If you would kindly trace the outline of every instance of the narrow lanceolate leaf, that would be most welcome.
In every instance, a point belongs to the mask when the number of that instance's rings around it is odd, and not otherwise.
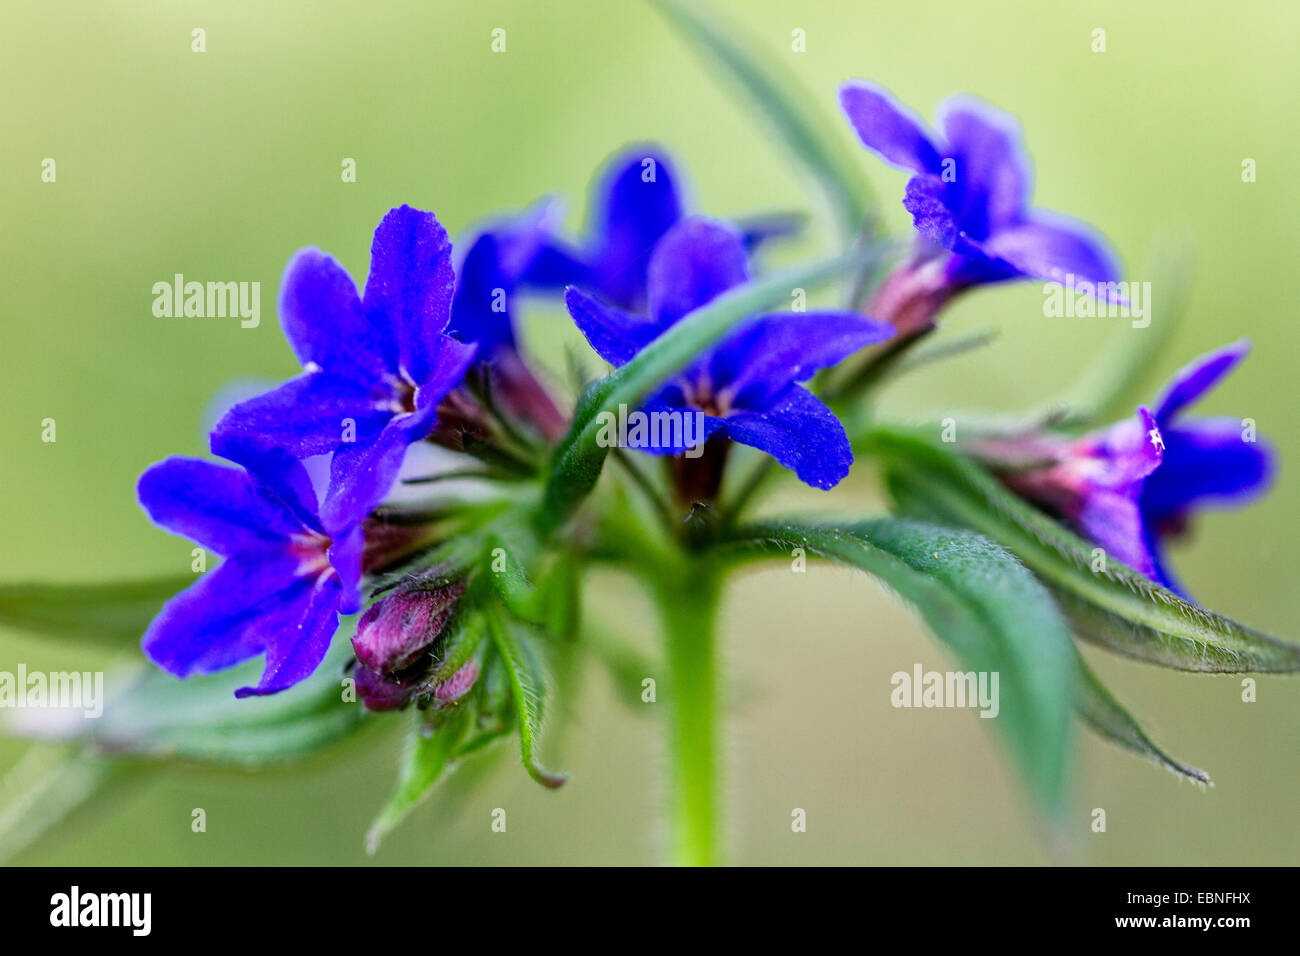
[[[1220,673],[1300,671],[1300,647],[1253,629],[1190,602],[1112,559],[1096,560],[1095,546],[1004,489],[989,473],[968,458],[913,434],[884,428],[874,431],[858,446],[884,460],[890,492],[903,510],[979,531],[1010,549],[1050,586],[1078,636],[1139,660],[1181,670]]]
[[[31,633],[121,644],[136,644],[164,602],[194,582],[197,576],[191,574],[184,576],[169,576],[153,579],[87,584],[18,584],[0,585],[0,625]]]
[[[819,96],[802,89],[789,73],[773,68],[780,58],[746,37],[739,25],[714,23],[695,0],[653,0],[673,25],[694,44],[708,65],[724,68],[776,131],[795,157],[811,171],[846,235],[856,234],[863,228],[874,204],[859,154],[848,147],[844,129],[837,130],[828,119],[826,105],[835,102],[832,94]]]
[[[433,786],[448,766],[454,752],[464,736],[470,722],[469,708],[458,707],[445,714],[436,726],[430,727],[421,714],[416,714],[415,724],[406,738],[396,789],[371,826],[366,838],[366,850],[373,855],[384,837],[390,832],[421,802],[429,795]]]
[[[764,521],[736,531],[735,543],[742,551],[802,547],[810,553],[861,569],[876,577],[914,606],[935,634],[967,669],[998,677],[998,712],[991,722],[1003,736],[1037,804],[1054,817],[1063,811],[1067,792],[1076,655],[1066,627],[1045,589],[1012,555],[980,534],[900,519],[880,518],[844,526],[790,521]]]
[[[1186,777],[1203,786],[1211,784],[1208,772],[1178,762],[1158,748],[1147,736],[1131,715],[1124,709],[1081,658],[1078,662],[1079,680],[1076,699],[1076,709],[1080,717],[1092,730],[1105,739],[1152,761],[1176,774]]]
[[[549,788],[559,788],[567,779],[566,775],[548,771],[541,764],[536,752],[541,733],[542,717],[542,694],[544,686],[541,664],[528,638],[521,634],[519,628],[495,615],[488,615],[489,631],[503,664],[517,718],[521,741],[521,759],[527,771],[536,781]]]
[[[257,680],[262,664],[259,659],[229,670],[180,680],[147,663],[126,673],[107,675],[101,716],[91,719],[80,709],[9,710],[3,713],[3,730],[12,735],[83,744],[97,754],[154,758],[173,758],[249,767],[301,757],[358,729],[364,718],[363,706],[345,691],[343,664],[351,655],[347,639],[340,634],[325,660],[310,678],[280,694],[261,698],[235,699],[233,689]]]
[[[808,288],[858,267],[880,255],[881,247],[864,247],[842,256],[801,265],[737,286],[681,319],[610,376],[590,385],[578,403],[572,427],[555,452],[539,522],[543,532],[566,520],[598,480],[608,449],[598,442],[601,412],[616,414],[620,403],[636,408],[651,391],[692,362],[744,321],[779,301],[787,300],[792,288]]]

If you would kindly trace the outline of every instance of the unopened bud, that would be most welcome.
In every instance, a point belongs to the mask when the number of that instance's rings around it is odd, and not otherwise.
[[[475,659],[471,659],[463,665],[447,680],[436,686],[433,696],[439,705],[447,705],[457,701],[470,691],[477,680],[480,670],[479,662]]]
[[[359,663],[354,670],[353,676],[358,697],[367,709],[373,711],[387,711],[401,709],[410,702],[420,683],[419,678],[410,676],[401,678],[394,677],[377,672]]]
[[[391,674],[412,664],[439,636],[464,589],[463,583],[458,582],[445,587],[429,590],[412,587],[401,587],[370,607],[362,617],[352,642],[357,659],[362,665],[380,673]]]

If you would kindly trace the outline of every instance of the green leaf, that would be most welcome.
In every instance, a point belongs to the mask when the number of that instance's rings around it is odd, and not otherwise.
[[[487,616],[489,632],[504,665],[516,713],[521,741],[521,759],[528,773],[538,782],[551,789],[558,788],[567,780],[567,775],[549,772],[539,762],[536,751],[541,732],[542,716],[541,696],[545,685],[540,664],[531,643],[512,622],[502,620],[499,615],[489,612]]]
[[[635,408],[649,393],[722,339],[741,322],[789,295],[793,288],[807,288],[870,260],[879,249],[865,246],[846,255],[793,267],[732,289],[682,318],[611,375],[591,385],[579,401],[572,427],[555,452],[539,519],[540,530],[545,534],[565,521],[598,480],[608,449],[598,442],[601,412],[616,414],[620,403]]]
[[[1006,490],[993,476],[968,458],[908,432],[878,428],[859,446],[883,459],[890,492],[902,509],[975,530],[1005,545],[1050,586],[1079,636],[1139,660],[1181,670],[1217,673],[1300,671],[1300,647],[1250,628],[1186,600],[1112,559],[1096,572],[1092,571],[1094,546]]]
[[[14,735],[85,744],[98,753],[156,758],[176,758],[249,767],[303,756],[356,730],[365,718],[361,703],[343,700],[343,665],[352,655],[345,636],[337,636],[332,649],[312,677],[275,696],[235,699],[235,688],[256,682],[263,666],[260,659],[220,672],[180,680],[147,663],[122,674],[110,674],[102,715],[95,720],[61,710],[10,710],[5,717],[5,731]]]
[[[0,585],[0,624],[19,630],[38,634],[106,642],[115,644],[138,643],[153,618],[169,598],[195,582],[196,574],[183,576],[169,576],[153,579],[87,584],[18,584]]]
[[[1077,689],[1076,709],[1083,721],[1100,736],[1140,756],[1145,757],[1176,774],[1189,778],[1203,786],[1211,784],[1208,772],[1178,762],[1159,749],[1146,735],[1130,714],[1120,704],[1080,657],[1078,661],[1079,682]]]
[[[779,545],[784,551],[796,546],[876,576],[917,609],[936,636],[950,648],[964,667],[978,672],[999,673],[1000,712],[993,722],[1008,744],[1017,765],[1038,805],[1057,818],[1066,801],[1076,654],[1066,628],[1046,590],[1012,555],[979,534],[893,518],[881,518],[845,526],[785,521],[763,521],[738,530],[734,535],[743,550]]]
[[[375,853],[382,839],[398,825],[419,803],[426,799],[435,783],[447,767],[470,722],[470,713],[467,707],[458,707],[444,713],[436,726],[428,726],[422,714],[416,713],[414,724],[407,737],[395,790],[369,829],[365,843],[367,853]]]
[[[793,74],[771,68],[779,58],[755,44],[736,23],[716,24],[701,9],[702,3],[677,0],[652,0],[670,22],[691,41],[707,64],[726,70],[767,119],[795,157],[813,174],[845,235],[854,235],[864,228],[874,202],[863,171],[862,156],[845,145],[846,124],[836,131],[825,119],[828,112],[835,111],[835,92],[828,90],[823,96],[811,94],[794,81]]]

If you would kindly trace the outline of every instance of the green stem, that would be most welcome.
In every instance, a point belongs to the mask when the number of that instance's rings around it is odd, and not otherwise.
[[[718,702],[715,620],[721,581],[718,568],[705,563],[706,559],[692,558],[680,566],[677,574],[665,574],[657,583],[658,601],[665,630],[671,711],[670,729],[672,861],[678,865],[705,866],[718,864],[719,759]]]

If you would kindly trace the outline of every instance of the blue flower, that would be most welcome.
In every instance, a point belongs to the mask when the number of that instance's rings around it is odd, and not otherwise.
[[[447,333],[460,341],[478,344],[480,359],[491,360],[505,348],[517,352],[517,333],[512,300],[551,239],[560,204],[553,199],[543,199],[522,213],[489,223],[475,234],[456,270],[457,281]]]
[[[1164,443],[1164,462],[1143,484],[1140,500],[1145,545],[1154,565],[1156,579],[1176,590],[1181,590],[1168,571],[1163,556],[1162,539],[1182,531],[1194,507],[1210,504],[1231,505],[1245,502],[1263,493],[1272,478],[1274,453],[1267,442],[1259,441],[1239,418],[1221,417],[1182,418],[1182,411],[1205,395],[1249,353],[1249,341],[1241,340],[1196,359],[1176,373],[1156,403],[1155,415]]]
[[[1257,495],[1267,486],[1272,470],[1272,450],[1243,427],[1241,419],[1221,417],[1183,420],[1180,412],[1215,386],[1249,351],[1249,343],[1241,341],[1195,359],[1176,374],[1155,404],[1155,412],[1140,407],[1137,416],[1074,440],[1041,435],[978,443],[974,451],[997,467],[1013,460],[1048,460],[1050,465],[1026,469],[1007,468],[998,472],[1006,485],[1064,518],[1114,558],[1179,593],[1184,593],[1164,564],[1162,539],[1183,529],[1194,506],[1210,503],[1236,503]]]
[[[545,198],[523,213],[494,221],[476,233],[459,265],[447,334],[458,340],[478,346],[477,358],[485,365],[492,393],[515,420],[531,424],[545,438],[556,441],[567,430],[568,422],[549,393],[520,356],[514,308],[515,295],[526,287],[525,277],[550,242],[559,205],[555,200]],[[482,419],[480,403],[462,392],[456,395],[458,412],[474,419]],[[444,436],[441,430],[434,438],[456,448],[459,440]]]
[[[1072,275],[1078,284],[1089,283],[1102,298],[1117,299],[1107,285],[1117,281],[1118,267],[1108,245],[1086,225],[1056,214],[1028,208],[1032,176],[1015,118],[971,97],[949,99],[940,111],[941,137],[926,129],[923,122],[880,87],[864,81],[853,81],[840,88],[840,104],[864,145],[895,166],[915,173],[906,186],[904,202],[922,242],[914,261],[886,282],[877,298],[884,308],[872,307],[871,313],[911,328],[926,324],[943,300],[971,285],[1028,277],[1063,283]]]
[[[225,560],[167,603],[144,635],[143,650],[159,666],[180,678],[217,671],[264,653],[266,666],[257,686],[237,689],[236,697],[277,693],[308,677],[323,659],[342,613],[354,613],[362,605],[358,587],[362,569],[363,536],[359,526],[330,524],[319,516],[316,496],[303,465],[286,452],[249,443],[238,452],[250,465],[249,471],[198,459],[172,457],[147,469],[138,482],[138,500],[155,523],[223,556]]]
[[[892,328],[849,312],[809,312],[766,315],[749,320],[709,353],[701,357],[647,400],[642,409],[646,413],[696,411],[704,413],[704,437],[719,436],[765,451],[811,486],[828,489],[846,476],[853,458],[844,429],[830,409],[797,383],[863,347],[890,338]],[[565,301],[576,323],[594,349],[611,364],[620,367],[682,317],[749,278],[744,238],[737,229],[713,220],[689,217],[671,228],[656,245],[647,267],[648,316],[632,314],[571,287]],[[682,442],[663,441],[635,446],[652,453],[681,453],[688,449]]]
[[[303,374],[274,390],[236,406],[222,418],[212,436],[212,452],[246,465],[241,452],[264,445],[283,448],[300,458],[332,452],[330,486],[321,508],[321,519],[335,528],[358,522],[389,492],[409,443],[425,438],[435,424],[439,402],[462,379],[478,348],[445,334],[450,318],[454,283],[450,241],[433,214],[402,206],[387,213],[375,231],[371,254],[371,266],[363,296],[338,261],[314,248],[298,252],[289,264],[282,283],[279,310],[285,334],[304,367]]]
[[[610,160],[599,176],[591,198],[591,222],[586,239],[576,246],[554,239],[545,239],[522,277],[525,284],[539,288],[559,288],[575,284],[621,308],[639,312],[647,306],[647,269],[652,251],[665,233],[682,219],[685,207],[673,162],[661,151],[651,145],[627,148]],[[798,226],[791,217],[775,216],[753,221],[741,228],[746,246],[752,248],[762,241],[792,232]]]

